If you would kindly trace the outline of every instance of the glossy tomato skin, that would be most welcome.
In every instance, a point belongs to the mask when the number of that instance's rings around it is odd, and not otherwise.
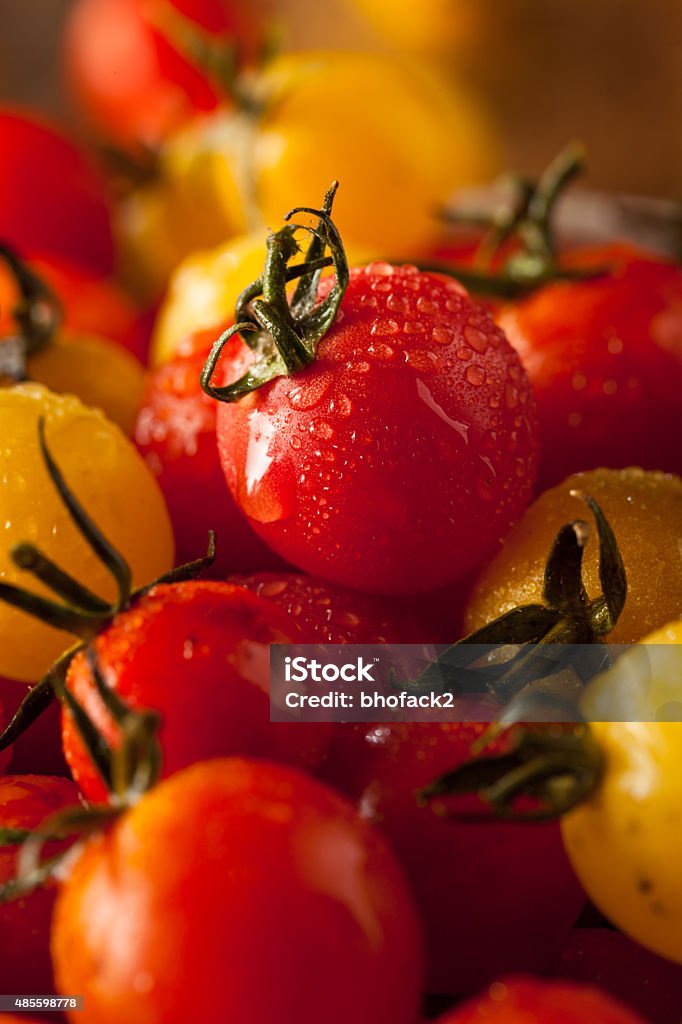
[[[253,43],[258,33],[255,26],[262,20],[262,4],[249,4],[249,16],[234,0],[153,0],[77,0],[70,15],[64,42],[64,58],[67,76],[75,102],[95,131],[122,146],[134,148],[142,143],[152,148],[195,113],[213,110],[223,98],[216,82],[182,53],[182,46],[175,43],[163,29],[164,15],[169,23],[173,13],[188,19],[194,28],[206,32],[216,40]]]
[[[422,806],[415,797],[418,789],[472,756],[472,745],[488,727],[484,722],[453,723],[405,723],[339,726],[324,776],[356,804],[362,817],[379,827],[391,844],[411,884],[426,930],[428,961],[428,991],[446,994],[468,994],[506,971],[536,971],[550,964],[563,938],[577,918],[585,899],[563,849],[557,823],[523,824],[443,818],[443,805]],[[473,799],[469,810],[480,812],[482,807]]]
[[[497,319],[521,357],[537,396],[542,452],[540,483],[546,487],[557,483],[568,474],[601,466],[616,468],[638,465],[646,469],[682,472],[682,456],[679,441],[679,396],[682,385],[682,269],[676,264],[627,246],[608,246],[566,254],[564,261],[570,267],[611,267],[610,273],[585,282],[556,282],[501,311]]]
[[[374,1024],[378,1020],[414,1024],[420,995],[422,958],[421,937],[412,902],[397,864],[380,837],[359,820],[351,807],[328,788],[290,769],[259,762],[233,759],[195,765],[155,789],[105,835],[88,844],[61,893],[52,942],[60,991],[84,993],[91,1024],[112,1024],[123,1016],[131,1024],[179,1024],[191,1020],[228,1020],[233,1024],[313,1024],[323,1019],[328,1024]]]
[[[321,342],[315,363],[293,376],[279,378],[234,404],[219,406],[218,445],[227,482],[235,500],[258,533],[288,561],[311,574],[366,591],[389,594],[426,591],[458,579],[480,561],[522,511],[533,485],[536,456],[534,400],[518,358],[486,312],[471,302],[457,282],[410,268],[377,263],[353,271],[337,322]],[[323,296],[333,279],[324,279],[320,287]]]
[[[678,1024],[682,1011],[682,967],[655,955],[623,934],[609,928],[576,928],[571,931],[562,948],[560,958],[552,973],[577,983],[595,985],[638,1013],[650,1024]]]
[[[414,608],[406,608],[399,600],[378,597],[347,589],[318,578],[290,572],[265,572],[247,576],[233,576],[230,581],[244,587],[283,610],[295,621],[304,643],[405,644],[431,642],[438,627],[421,618]]]
[[[282,612],[242,588],[225,583],[206,581],[155,587],[122,614],[94,642],[103,678],[132,707],[152,708],[161,714],[160,738],[164,773],[166,777],[196,761],[234,754],[265,757],[309,768],[320,762],[329,743],[332,727],[324,723],[269,723],[269,644],[287,643],[296,638],[296,629]],[[120,735],[96,692],[90,667],[83,653],[73,658],[66,683],[94,720],[106,739],[115,745]],[[75,778],[88,800],[103,800],[107,793],[80,739],[69,713],[64,711],[63,736],[65,755]]]
[[[0,149],[3,154],[3,172],[0,187],[0,237],[20,251],[56,255],[105,274],[114,268],[114,251],[106,186],[90,160],[73,143],[47,122],[19,109],[4,108],[0,113]]]
[[[16,900],[0,904],[0,990],[4,993],[31,994],[48,994],[55,991],[49,949],[49,931],[55,896],[55,885],[48,885]],[[78,804],[79,797],[77,788],[70,780],[36,775],[0,776],[0,828],[35,829],[53,813]],[[0,885],[16,876],[19,846],[0,847]],[[45,854],[51,856],[60,850],[59,844],[47,844]]]
[[[640,640],[652,630],[682,616],[682,480],[675,476],[635,469],[618,470],[598,469],[569,477],[564,482],[542,494],[528,509],[520,521],[508,534],[495,557],[481,573],[466,608],[465,625],[467,633],[479,628],[517,605],[537,602],[542,596],[544,566],[554,538],[563,525],[575,519],[591,520],[584,501],[570,495],[574,489],[595,497],[610,522],[623,557],[628,580],[628,593],[624,609],[609,639],[612,643],[630,643]],[[585,550],[583,565],[585,582],[590,597],[600,593],[597,540],[593,528]]]
[[[645,1024],[645,1020],[636,1013],[592,986],[575,985],[568,982],[546,981],[530,978],[512,977],[493,983],[487,992],[438,1020],[437,1024],[478,1024],[484,1020],[487,1024],[588,1024]]]
[[[178,563],[183,563],[201,557],[206,548],[209,529],[216,533],[216,561],[209,572],[220,579],[231,572],[273,567],[281,564],[279,557],[269,550],[251,528],[226,492],[216,444],[216,404],[200,389],[199,378],[208,352],[219,331],[211,331],[192,336],[185,348],[185,354],[150,372],[135,427],[135,438],[138,448],[157,480],[166,500],[174,530]],[[253,357],[250,350],[236,337],[230,344],[230,362],[247,368]]]

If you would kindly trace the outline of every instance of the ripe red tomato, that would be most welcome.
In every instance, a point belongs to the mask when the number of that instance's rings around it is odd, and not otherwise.
[[[288,768],[235,759],[197,764],[154,789],[106,834],[89,842],[62,889],[56,915],[52,946],[60,991],[84,993],[90,1024],[143,1023],[186,1024],[187,1020],[228,1021],[233,1024],[274,1021],[278,1024],[374,1024],[381,1019],[396,1024],[413,1024],[417,1014],[422,978],[421,936],[412,901],[394,857],[378,835],[358,818],[352,808],[326,787]]]
[[[595,988],[558,982],[550,982],[521,977],[504,979],[491,985],[487,992],[439,1020],[436,1024],[477,1024],[484,1021],[488,1024],[589,1024],[646,1024],[643,1018]]]
[[[65,327],[75,334],[92,334],[118,342],[142,362],[146,364],[150,333],[145,328],[142,315],[133,302],[113,279],[93,272],[57,256],[27,256],[22,252],[22,258],[27,258],[31,268],[54,291],[62,306]],[[3,267],[0,271],[0,331],[11,325],[11,311],[16,302],[16,285]]]
[[[30,894],[9,902],[0,903],[0,993],[43,994],[55,991],[49,949],[49,933],[56,888],[50,885],[36,889]],[[78,804],[78,790],[71,780],[46,776],[0,776],[0,828],[17,829],[35,829],[47,818],[60,809]],[[18,846],[2,846],[0,850],[0,885],[16,877]],[[60,844],[47,844],[43,851],[48,857],[60,850]]]
[[[104,274],[110,273],[114,266],[114,251],[106,187],[103,180],[86,155],[49,123],[31,113],[6,108],[0,112],[0,150],[4,164],[0,181],[0,238],[20,251],[61,257]]]
[[[312,574],[366,591],[389,594],[423,592],[454,581],[480,562],[523,511],[533,486],[537,453],[534,399],[525,372],[503,334],[453,279],[377,262],[353,272],[336,322],[321,341],[315,362],[294,375],[277,378],[233,404],[221,404],[218,414],[218,443],[225,476],[235,500],[259,534],[289,562]],[[320,294],[324,297],[336,282],[332,276],[321,281]]]
[[[15,741],[9,749],[0,753],[0,770],[9,763],[13,775],[30,774],[61,776],[69,776],[69,771],[63,756],[61,737],[61,722],[59,708],[53,703],[32,726]],[[0,709],[0,723],[3,728],[7,725],[28,693],[29,685],[25,682],[0,678],[0,707],[4,707],[4,715]]]
[[[262,4],[249,3],[248,9],[232,0],[77,0],[70,15],[64,42],[64,58],[67,77],[75,102],[96,131],[124,147],[144,144],[153,148],[196,112],[213,110],[222,98],[218,85],[172,41],[172,14],[179,15],[226,46],[233,41],[248,47],[251,57],[262,26]],[[170,24],[170,32],[163,32],[164,19]]]
[[[199,382],[201,370],[216,332],[203,332],[189,339],[182,355],[150,372],[135,429],[135,440],[149,467],[155,475],[166,500],[174,531],[178,561],[182,563],[199,557],[205,550],[209,528],[216,532],[216,560],[211,571],[214,576],[223,577],[230,572],[279,567],[283,563],[258,537],[226,494],[216,443],[216,404],[202,392]],[[233,365],[242,360],[245,370],[253,356],[251,350],[236,336],[230,344]]]
[[[679,443],[679,397],[682,386],[682,267],[629,246],[613,245],[568,253],[562,260],[567,267],[611,267],[610,273],[589,280],[553,283],[501,311],[497,319],[519,354],[532,383],[537,398],[542,452],[540,479],[543,487],[551,486],[572,473],[599,467],[620,468],[632,465],[680,473],[682,469],[682,450]]]
[[[232,576],[231,582],[246,588],[285,611],[296,623],[304,643],[403,644],[432,642],[434,626],[422,620],[414,609],[408,609],[396,599],[377,597],[346,589],[317,578],[289,572],[264,572],[249,576]]]
[[[548,965],[556,955],[561,942],[580,912],[585,898],[565,856],[557,823],[475,822],[442,817],[440,803],[422,806],[415,797],[418,789],[471,756],[471,746],[487,727],[483,722],[453,723],[404,723],[338,727],[324,776],[357,804],[361,816],[380,827],[391,844],[410,881],[426,930],[428,958],[428,991],[446,994],[469,993],[507,971],[534,971]],[[472,798],[472,811],[481,808]]]
[[[596,985],[612,996],[642,1015],[649,1024],[678,1024],[682,1016],[682,967],[651,952],[621,933],[608,928],[575,928],[569,934],[561,952],[561,956],[554,973],[577,983]]]
[[[232,584],[204,581],[179,584],[156,586],[122,613],[94,641],[101,673],[106,683],[133,708],[153,709],[161,714],[160,739],[165,776],[197,761],[233,754],[263,757],[308,768],[317,765],[326,752],[332,727],[325,723],[271,723],[269,716],[269,644],[291,642],[296,628],[281,611],[267,602]],[[120,743],[120,734],[96,690],[89,661],[83,652],[72,659],[66,684],[110,744]],[[65,754],[75,779],[88,800],[105,800],[107,791],[79,736],[69,711],[63,713],[63,738]]]

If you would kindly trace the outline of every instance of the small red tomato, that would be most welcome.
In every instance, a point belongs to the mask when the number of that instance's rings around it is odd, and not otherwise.
[[[454,723],[406,723],[338,727],[324,776],[357,804],[361,816],[380,827],[391,844],[410,881],[426,930],[428,958],[428,991],[446,994],[469,993],[507,971],[535,971],[547,966],[556,957],[559,945],[579,914],[585,898],[566,858],[557,823],[476,822],[442,817],[443,804],[420,805],[417,790],[470,757],[472,745],[488,727],[484,722]],[[481,810],[473,797],[471,810]]]
[[[20,251],[61,257],[105,275],[114,268],[114,251],[106,186],[86,155],[49,123],[23,111],[6,108],[0,112],[0,148],[3,164],[0,180],[0,238]]]
[[[431,642],[433,638],[426,635],[435,628],[423,622],[413,610],[409,611],[396,599],[378,597],[350,590],[317,578],[294,573],[279,573],[266,572],[246,577],[236,576],[231,578],[231,582],[246,588],[285,611],[296,622],[304,643],[403,644]]]
[[[64,56],[67,77],[75,101],[95,131],[124,147],[134,147],[142,143],[152,148],[197,112],[213,110],[224,96],[217,82],[183,52],[183,42],[172,38],[174,32],[179,31],[178,16],[187,20],[192,31],[206,32],[215,42],[225,46],[246,44],[251,56],[262,25],[262,4],[241,5],[233,0],[79,0],[73,6],[66,30]],[[190,49],[191,39],[186,39],[185,46]]]
[[[365,591],[388,594],[424,592],[455,581],[480,562],[522,512],[533,489],[537,451],[534,398],[518,357],[487,313],[453,279],[380,262],[353,271],[336,321],[319,343],[315,362],[291,376],[280,376],[232,404],[221,404],[218,414],[218,443],[226,480],[236,502],[265,541],[291,563],[312,574]],[[320,296],[325,297],[336,283],[333,275],[321,281]]]
[[[646,1024],[643,1018],[595,988],[567,983],[544,981],[521,977],[505,979],[492,984],[486,993],[438,1020],[437,1024],[534,1024]]]
[[[682,967],[651,952],[621,933],[607,928],[576,928],[569,933],[561,952],[561,956],[554,973],[577,983],[597,985],[606,992],[642,1015],[649,1024],[678,1024],[682,1018]]]
[[[0,993],[47,994],[55,991],[49,949],[49,931],[55,897],[55,886],[49,885],[37,889],[28,895],[0,904]],[[79,799],[77,787],[66,779],[32,775],[0,776],[0,829],[34,830],[47,818],[61,809],[76,805]],[[0,851],[0,885],[16,877],[19,846],[1,846]],[[48,857],[59,851],[60,844],[46,844],[43,852]]]
[[[216,332],[204,332],[191,338],[185,348],[185,354],[148,373],[146,390],[137,419],[134,436],[138,447],[157,480],[166,500],[174,531],[178,561],[182,563],[199,557],[205,550],[209,528],[216,532],[216,560],[210,572],[220,578],[230,572],[276,567],[282,564],[281,559],[267,548],[226,494],[216,443],[216,405],[201,389],[198,378]],[[233,366],[242,361],[245,370],[254,356],[238,337],[229,343]]]
[[[296,628],[280,610],[240,587],[215,581],[192,582],[154,587],[114,620],[93,642],[104,681],[133,708],[153,709],[161,714],[160,742],[165,776],[197,761],[233,754],[261,757],[309,768],[317,765],[326,752],[332,727],[325,723],[271,723],[269,709],[269,646],[273,643],[290,643]],[[108,742],[115,747],[121,735],[96,690],[90,663],[83,652],[75,656],[68,670],[67,685]],[[63,713],[63,738],[65,754],[76,781],[89,801],[106,799],[106,789],[79,736],[69,711]]]
[[[13,744],[7,751],[0,752],[0,770],[9,762],[13,775],[30,774],[61,776],[69,776],[69,771],[63,756],[61,737],[61,725],[59,709],[54,703]],[[0,707],[4,707],[4,721],[2,727],[6,726],[29,692],[28,683],[0,678]],[[0,709],[0,721],[3,717],[3,713]]]
[[[609,272],[590,280],[556,282],[500,311],[497,319],[518,352],[531,380],[537,399],[542,449],[540,479],[543,487],[551,486],[572,473],[603,466],[615,469],[635,465],[648,469],[682,472],[682,456],[679,441],[679,397],[682,386],[682,268],[674,263],[629,246],[613,245],[568,253],[562,261],[569,267],[611,268]]]
[[[38,256],[27,259],[31,268],[54,292],[62,307],[65,327],[75,334],[96,335],[119,343],[143,363],[146,363],[149,339],[149,332],[145,330],[142,315],[132,301],[112,278],[102,276],[62,258],[54,256]],[[16,286],[5,269],[0,268],[0,329],[4,333],[12,324],[12,312],[17,300]]]
[[[422,983],[421,937],[411,898],[392,853],[377,834],[359,819],[352,808],[325,786],[289,768],[233,758],[195,765],[154,789],[104,835],[88,843],[60,894],[52,941],[59,991],[83,993],[88,1010],[88,1024],[148,1024],[152,1019],[167,1024],[229,1020],[230,1024],[348,1024],[349,1019],[358,1024],[414,1024]]]

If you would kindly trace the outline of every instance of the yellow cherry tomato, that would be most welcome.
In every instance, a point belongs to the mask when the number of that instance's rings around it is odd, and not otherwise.
[[[0,479],[0,577],[3,583],[17,585],[54,599],[49,590],[27,573],[14,567],[9,551],[21,541],[30,542],[86,586],[109,601],[117,596],[114,583],[75,527],[49,477],[39,449],[38,420],[43,416],[47,443],[66,480],[85,510],[130,564],[135,586],[144,585],[168,570],[174,562],[172,530],[161,492],[142,458],[124,434],[98,410],[89,409],[72,395],[59,396],[41,385],[30,383],[0,390],[0,435],[2,439],[2,475]],[[33,682],[41,677],[55,659],[77,639],[42,623],[25,613],[0,602],[0,676]]]
[[[455,189],[488,181],[499,168],[496,136],[485,112],[464,86],[455,86],[426,63],[371,53],[309,53],[285,55],[271,65],[262,84],[268,101],[254,144],[257,200],[267,224],[277,223],[289,205],[321,196],[334,178],[341,183],[334,210],[334,218],[346,242],[362,246],[390,258],[410,258],[428,250],[438,236],[437,209]]]
[[[277,58],[250,84],[258,112],[248,114],[225,110],[199,120],[169,142],[160,154],[157,181],[127,199],[119,210],[118,223],[129,285],[146,294],[158,292],[171,271],[185,256],[261,226],[276,227],[293,204],[317,206],[334,178],[341,182],[334,215],[345,242],[383,256],[408,259],[429,251],[440,233],[436,211],[454,189],[487,181],[499,168],[497,138],[486,111],[464,86],[453,84],[428,65],[402,57],[368,53],[293,53]]]
[[[219,326],[233,319],[238,296],[244,288],[262,274],[266,254],[265,231],[236,238],[215,249],[194,254],[182,262],[170,279],[168,290],[156,321],[151,350],[151,363],[157,365],[173,358],[184,339],[199,331]]]
[[[121,273],[128,287],[142,300],[147,301],[161,294],[171,273],[184,258],[195,251],[215,246],[234,236],[245,232],[251,222],[259,223],[259,215],[244,205],[242,183],[243,145],[245,149],[253,127],[241,115],[225,113],[212,118],[201,118],[167,140],[158,152],[156,174],[152,182],[124,198],[115,212],[115,227],[121,250]]]
[[[605,758],[604,776],[594,795],[563,818],[561,827],[565,846],[574,869],[590,897],[612,922],[638,942],[658,954],[682,963],[682,746],[682,722],[620,722],[594,722],[590,729]]]
[[[30,379],[45,385],[55,392],[77,395],[84,404],[100,409],[127,434],[131,434],[144,389],[144,370],[140,363],[121,346],[97,337],[61,333],[44,348],[29,358],[27,368]]]
[[[479,628],[518,605],[535,603],[542,600],[544,566],[554,538],[561,527],[573,519],[590,519],[586,504],[570,493],[576,489],[592,496],[599,504],[609,521],[618,542],[628,578],[628,593],[623,611],[609,639],[613,644],[639,641],[651,631],[682,615],[682,480],[675,476],[636,469],[613,470],[600,469],[570,476],[561,484],[545,492],[528,508],[520,521],[508,534],[494,558],[479,576],[465,612],[466,633]],[[584,555],[584,577],[588,594],[593,597],[600,593],[597,540],[593,529]]]
[[[380,34],[405,51],[436,55],[451,56],[473,47],[480,42],[484,34],[486,19],[483,0],[352,0],[355,6]]]

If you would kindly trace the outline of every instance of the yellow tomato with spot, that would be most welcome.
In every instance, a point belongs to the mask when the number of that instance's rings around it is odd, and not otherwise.
[[[162,149],[156,181],[124,201],[117,216],[128,282],[147,294],[158,292],[183,257],[260,227],[276,228],[292,205],[318,206],[333,179],[341,181],[334,216],[346,244],[391,258],[413,258],[430,251],[440,233],[436,210],[458,188],[488,181],[500,168],[496,131],[487,112],[465,86],[454,84],[427,64],[403,57],[369,53],[289,53],[274,60],[250,85],[253,109],[249,114],[224,109],[189,126]]]
[[[113,581],[75,527],[48,474],[39,446],[38,421],[43,416],[47,443],[66,480],[85,510],[130,564],[135,587],[151,581],[172,567],[174,556],[172,530],[163,497],[146,464],[122,431],[99,411],[88,408],[73,395],[58,395],[39,384],[31,383],[0,389],[0,428],[2,464],[0,479],[0,577],[3,583],[16,585],[54,599],[49,590],[27,573],[16,568],[10,558],[11,549],[21,542],[30,542],[94,592],[111,601],[117,596]],[[77,639],[42,623],[25,613],[0,602],[0,676],[32,682],[41,677],[53,661]]]
[[[682,479],[673,475],[630,468],[620,470],[598,469],[572,475],[559,485],[546,491],[528,508],[519,522],[506,536],[489,564],[483,568],[470,597],[465,614],[465,631],[472,632],[519,605],[536,603],[542,600],[545,563],[555,537],[561,527],[573,520],[590,519],[584,503],[571,492],[578,491],[591,496],[599,503],[615,534],[627,573],[628,589],[624,610],[608,640],[612,643],[631,643],[642,640],[651,631],[682,615]],[[588,594],[593,597],[600,593],[598,541],[592,528],[584,555],[584,579]]]
[[[676,621],[648,635],[616,660],[612,668],[590,683],[580,705],[604,760],[603,776],[592,797],[569,813],[561,822],[564,841],[575,870],[589,895],[607,917],[644,946],[661,955],[682,963],[682,702],[682,621]]]
[[[100,409],[128,435],[132,432],[144,389],[144,371],[142,365],[121,346],[98,337],[60,332],[51,342],[28,359],[27,367],[28,377],[61,394],[75,394],[84,404]]]

